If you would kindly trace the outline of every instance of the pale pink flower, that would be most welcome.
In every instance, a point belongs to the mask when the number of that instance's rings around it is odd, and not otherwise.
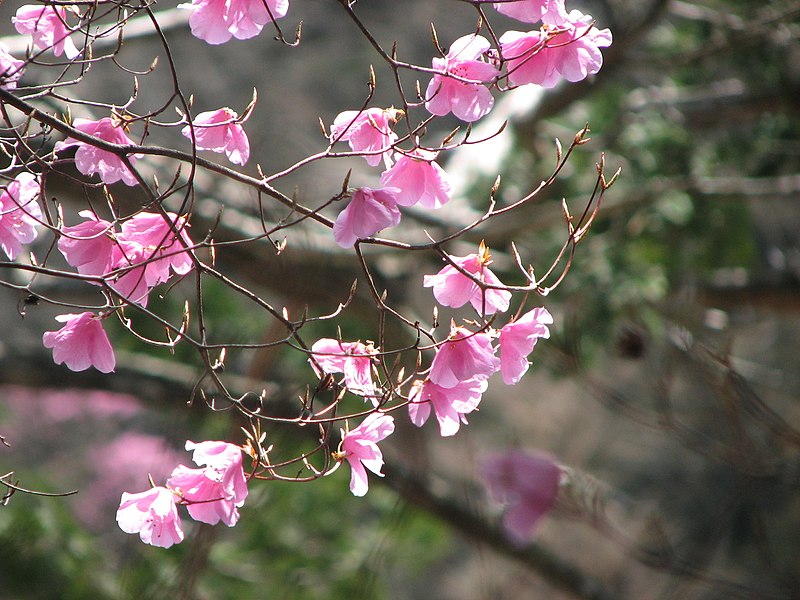
[[[63,54],[69,59],[75,58],[79,53],[70,36],[72,31],[66,24],[66,7],[62,6],[40,5],[24,5],[18,9],[12,21],[18,33],[31,35],[33,45],[42,50],[52,49],[55,56]]]
[[[239,512],[237,507],[244,503],[243,499],[237,502],[234,497],[227,493],[222,483],[206,476],[208,469],[193,469],[180,464],[173,471],[166,485],[182,498],[186,503],[188,512],[192,518],[198,521],[213,525],[221,521],[230,527],[235,525],[239,519]]]
[[[85,175],[99,174],[102,181],[107,184],[112,184],[121,180],[131,187],[138,183],[133,174],[123,162],[115,153],[101,149],[73,138],[68,138],[62,142],[58,142],[55,146],[56,152],[71,146],[79,146],[75,156],[75,163],[78,170]],[[79,118],[74,120],[73,127],[85,134],[93,136],[110,143],[121,145],[133,145],[134,143],[125,133],[122,123],[116,124],[111,118],[106,117],[96,121]],[[132,166],[141,154],[132,154],[127,157]]]
[[[487,314],[493,314],[499,311],[503,312],[508,309],[511,297],[511,292],[505,290],[495,289],[483,289],[471,278],[460,271],[452,265],[448,264],[435,275],[425,275],[423,281],[424,287],[432,287],[435,298],[440,304],[454,308],[458,308],[469,302],[478,313]],[[453,256],[448,257],[459,267],[473,276],[477,280],[489,285],[503,285],[488,267],[491,261],[487,251],[483,250],[479,253],[461,257]]]
[[[404,206],[411,206],[418,203],[428,209],[438,209],[448,202],[452,195],[452,188],[447,174],[435,161],[437,153],[419,148],[409,153],[396,153],[396,163],[381,175],[381,183],[385,186],[396,187],[399,191],[396,195],[397,204]]]
[[[458,118],[467,122],[477,121],[491,110],[494,100],[491,93],[482,83],[494,81],[499,74],[494,65],[478,59],[490,49],[490,42],[483,37],[471,34],[460,38],[452,44],[447,55],[443,58],[435,57],[432,62],[433,69],[440,73],[433,76],[427,87],[425,95],[426,100],[425,105],[427,110],[434,115],[443,116],[451,112]]]
[[[144,277],[147,287],[153,287],[168,280],[173,272],[180,276],[187,274],[193,267],[192,257],[184,248],[193,246],[187,232],[188,225],[185,218],[170,212],[163,214],[158,213],[140,212],[124,222],[117,237],[120,241],[139,244],[143,250],[146,263]],[[125,266],[120,262],[116,267]]]
[[[505,453],[488,457],[481,463],[481,473],[490,494],[496,501],[506,506],[503,522],[507,535],[515,544],[522,545],[529,540],[542,517],[554,506],[557,497],[562,473],[561,467],[548,455],[543,453],[532,454],[517,450],[512,450]]]
[[[566,20],[567,15],[563,0],[518,0],[507,2],[494,2],[494,8],[500,13],[518,20],[529,23],[534,23],[542,21],[550,25],[560,25]]]
[[[360,342],[341,342],[337,340],[328,338],[322,338],[313,344],[311,350],[313,356],[312,367],[317,368],[314,363],[326,374],[344,373],[344,384],[351,393],[371,398],[373,403],[377,403],[372,376],[372,367],[376,350],[370,345],[365,345]]]
[[[115,367],[115,354],[101,323],[102,317],[97,316],[90,312],[84,312],[79,314],[66,314],[55,317],[57,321],[66,324],[59,331],[43,333],[43,345],[47,348],[53,348],[53,359],[56,364],[64,364],[73,371],[82,371],[87,369],[91,366],[104,373],[112,372]]]
[[[285,16],[289,6],[289,0],[192,0],[191,4],[181,4],[178,8],[187,8],[193,11],[189,18],[192,35],[213,45],[223,44],[233,37],[241,40],[251,38],[259,34],[267,23]]]
[[[386,228],[397,225],[401,219],[401,214],[397,206],[396,197],[398,190],[390,187],[375,189],[364,187],[354,190],[349,203],[339,214],[334,224],[333,233],[336,241],[342,248],[351,248],[357,240],[368,238]]]
[[[527,356],[531,353],[539,338],[550,338],[548,325],[553,323],[553,317],[544,307],[538,307],[528,312],[518,319],[507,324],[500,330],[499,342],[502,379],[508,385],[515,385],[527,371],[530,365]]]
[[[17,84],[23,73],[24,61],[15,59],[10,53],[9,47],[0,41],[0,88],[9,90],[16,89]]]
[[[394,431],[394,420],[392,416],[375,412],[366,417],[364,421],[356,428],[347,432],[342,432],[341,453],[351,466],[351,473],[350,490],[356,496],[364,496],[368,490],[367,469],[382,477],[381,469],[384,463],[382,454],[376,443],[384,439]]]
[[[208,150],[219,153],[224,153],[232,163],[242,165],[246,163],[249,158],[250,151],[249,140],[239,120],[238,113],[226,107],[217,110],[200,113],[192,121],[196,147],[201,150]],[[192,129],[187,125],[180,131],[184,136],[191,139]]]
[[[58,248],[64,256],[68,264],[76,268],[80,274],[95,276],[106,275],[111,269],[112,255],[115,243],[112,224],[107,221],[98,218],[93,212],[86,210],[78,213],[87,220],[76,225],[62,227],[58,243]]]
[[[383,160],[386,167],[391,166],[391,150],[398,137],[391,128],[403,112],[392,108],[387,109],[377,108],[370,108],[362,111],[344,111],[337,116],[331,126],[331,142],[338,141],[347,141],[353,152],[371,153],[363,156],[370,166],[376,166]]]
[[[184,536],[181,526],[181,521],[175,504],[176,496],[169,490],[163,487],[155,487],[143,492],[135,494],[123,493],[116,518],[120,528],[127,533],[139,533],[141,540],[145,543],[166,548],[182,541]]]
[[[472,379],[485,380],[500,368],[500,361],[494,354],[495,350],[492,346],[492,335],[488,332],[474,333],[463,327],[453,327],[447,341],[438,347],[430,369],[429,379],[440,386],[446,388],[453,388],[461,383]]]
[[[187,451],[193,451],[192,460],[199,466],[207,466],[207,476],[220,482],[228,494],[232,496],[240,507],[248,493],[243,467],[242,450],[240,446],[220,441],[207,441],[196,443],[187,440],[185,447]]]
[[[28,172],[22,172],[1,191],[0,198],[0,246],[11,261],[19,255],[23,244],[31,243],[37,236],[37,228],[42,218],[42,213],[36,200],[41,194],[41,186],[38,176]]]
[[[442,436],[453,436],[459,429],[461,423],[467,424],[465,415],[477,409],[482,397],[488,386],[487,380],[473,379],[457,383],[454,387],[445,388],[428,379],[424,381],[418,380],[413,383],[409,396],[408,408],[411,421],[420,428],[427,421],[432,407],[438,422]]]

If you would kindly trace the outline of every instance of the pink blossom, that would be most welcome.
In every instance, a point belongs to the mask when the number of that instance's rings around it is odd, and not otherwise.
[[[481,474],[492,497],[498,502],[506,505],[503,524],[509,538],[517,544],[522,545],[529,540],[541,518],[552,508],[557,498],[562,471],[558,464],[548,455],[542,453],[530,454],[516,449],[505,453],[488,457],[481,464]]]
[[[225,154],[231,162],[235,164],[244,165],[249,158],[250,148],[248,138],[241,125],[238,114],[234,111],[226,107],[214,111],[204,112],[196,116],[192,122],[194,130],[196,148]],[[181,132],[184,136],[191,139],[193,129],[186,125]]]
[[[493,314],[498,311],[504,312],[508,309],[511,297],[511,293],[505,290],[495,289],[488,289],[484,290],[472,279],[461,272],[452,265],[448,264],[435,275],[425,275],[423,281],[424,287],[432,287],[435,298],[440,304],[454,308],[458,308],[469,302],[477,312],[484,314]],[[488,252],[484,249],[479,253],[461,257],[449,256],[453,262],[476,279],[488,285],[502,286],[501,282],[488,267],[491,261]]]
[[[186,275],[193,267],[191,255],[184,248],[193,246],[187,232],[187,224],[185,218],[170,212],[163,214],[158,213],[140,212],[122,224],[118,239],[125,242],[139,244],[142,248],[147,261],[144,274],[146,285],[151,287],[167,281],[173,272],[178,275]],[[116,266],[124,266],[121,260]]]
[[[487,379],[500,368],[500,361],[494,354],[494,349],[491,344],[492,336],[489,332],[473,333],[463,327],[453,327],[447,341],[439,346],[432,362],[429,379],[440,386],[446,388],[455,388],[459,383],[474,379],[483,380]]]
[[[43,336],[44,347],[53,349],[53,357],[56,364],[64,364],[73,371],[82,371],[87,369],[91,366],[104,373],[112,372],[115,367],[115,358],[113,349],[103,328],[101,318],[90,312],[84,312],[79,314],[66,314],[57,316],[56,321],[67,324],[56,332],[46,332]]]
[[[289,6],[289,0],[192,0],[191,4],[182,4],[178,7],[194,10],[189,19],[191,31],[194,36],[213,45],[225,43],[233,37],[243,40],[258,35],[267,23],[285,16]]]
[[[97,218],[93,212],[87,210],[78,213],[87,220],[76,225],[62,227],[58,243],[58,248],[64,256],[68,264],[76,268],[81,275],[102,276],[111,270],[112,253],[115,243],[112,224],[107,221]]]
[[[243,499],[237,502],[234,497],[227,494],[222,483],[206,476],[208,469],[192,469],[180,464],[173,471],[167,483],[168,487],[181,496],[187,505],[187,509],[191,517],[198,521],[213,525],[221,521],[230,527],[235,525],[239,519],[239,512],[237,507],[244,503]]]
[[[0,42],[0,88],[9,90],[16,89],[18,80],[20,79],[23,73],[24,61],[15,59],[10,53],[8,46]]]
[[[52,49],[55,56],[63,54],[70,60],[80,54],[70,37],[71,30],[66,23],[66,8],[47,5],[24,5],[18,9],[11,21],[19,34],[31,34],[33,46],[42,50]]]
[[[398,137],[392,130],[392,126],[403,113],[393,108],[386,109],[378,108],[370,108],[362,111],[344,111],[335,118],[331,128],[331,142],[338,141],[347,141],[353,152],[371,153],[363,157],[370,166],[376,166],[383,160],[386,167],[391,166],[391,150]]]
[[[490,42],[481,36],[471,34],[455,40],[444,58],[434,58],[432,62],[433,69],[440,73],[433,76],[427,87],[425,107],[433,115],[443,116],[451,112],[458,118],[467,122],[477,121],[491,110],[494,102],[491,93],[482,83],[494,81],[499,73],[493,65],[478,59],[490,49]]]
[[[499,342],[502,379],[508,385],[516,384],[527,371],[530,365],[527,356],[531,353],[539,338],[549,338],[550,334],[548,325],[553,323],[553,317],[544,307],[538,307],[528,312],[520,318],[505,325],[500,331]]]
[[[394,420],[392,416],[375,412],[368,416],[357,428],[342,434],[341,451],[351,468],[350,490],[356,496],[364,496],[368,490],[367,469],[382,477],[383,456],[376,444],[384,439],[394,431]]]
[[[171,491],[163,487],[154,487],[147,491],[135,494],[123,493],[116,518],[120,528],[127,533],[139,533],[141,540],[145,543],[166,548],[182,541],[184,537],[180,520],[175,503],[176,497]]]
[[[523,22],[532,23],[543,21],[549,25],[560,25],[565,21],[567,16],[564,4],[564,0],[518,0],[507,2],[494,2],[494,8],[500,13]]]
[[[37,236],[37,227],[43,216],[36,200],[41,194],[41,185],[37,176],[28,172],[22,172],[1,191],[0,198],[0,246],[6,254],[10,260],[14,260],[20,252],[23,244],[31,243]]]
[[[192,460],[199,466],[207,466],[207,476],[221,483],[228,494],[234,497],[238,507],[243,503],[248,493],[243,467],[242,450],[240,446],[220,441],[206,441],[198,443],[187,441],[185,447],[187,451],[193,451]]]
[[[445,388],[429,380],[422,381],[418,380],[413,383],[409,396],[409,414],[412,422],[420,428],[427,420],[432,407],[440,428],[441,436],[453,436],[459,429],[461,423],[467,423],[465,415],[475,410],[488,386],[487,380],[472,379],[459,382],[453,387]]]
[[[537,84],[546,88],[554,87],[562,78],[572,82],[580,81],[600,70],[603,61],[600,48],[610,46],[612,41],[611,31],[607,29],[599,30],[595,27],[591,16],[584,16],[580,11],[574,10],[569,13],[567,21],[551,31],[544,30],[525,33],[514,31],[508,31],[499,38],[503,59],[507,61],[508,79],[512,85]]]
[[[72,146],[79,146],[75,156],[75,163],[78,170],[85,175],[99,174],[102,181],[107,184],[112,184],[121,180],[131,187],[138,183],[133,174],[123,162],[115,153],[101,149],[73,138],[68,138],[62,142],[58,142],[55,146],[56,152]],[[93,136],[107,142],[120,145],[133,145],[134,143],[125,133],[122,123],[117,123],[108,116],[97,121],[78,118],[74,120],[73,127],[82,133]],[[132,166],[141,154],[132,154],[127,157]]]
[[[314,343],[311,349],[313,359],[322,371],[329,374],[344,373],[344,384],[351,393],[371,398],[373,403],[377,403],[372,377],[372,366],[376,350],[370,345],[365,345],[360,342],[342,342],[333,339],[323,338]],[[312,366],[316,367],[312,361]]]
[[[424,208],[439,209],[451,199],[452,190],[448,175],[434,160],[438,154],[421,148],[409,153],[396,153],[396,163],[381,175],[381,183],[385,186],[390,186],[400,190],[396,195],[397,204],[404,206],[411,206],[419,202]]]
[[[401,214],[397,206],[396,196],[398,189],[389,187],[376,189],[364,187],[354,190],[349,203],[339,214],[334,224],[333,231],[336,242],[343,248],[351,248],[357,240],[368,238],[385,228],[395,226],[400,222]]]

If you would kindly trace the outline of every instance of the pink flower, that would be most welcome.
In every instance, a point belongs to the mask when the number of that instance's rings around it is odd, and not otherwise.
[[[367,346],[359,342],[342,342],[324,337],[312,345],[311,351],[314,359],[324,373],[332,374],[337,373],[344,373],[344,385],[352,393],[370,398],[377,405],[372,377],[372,365],[376,351],[371,345]],[[312,367],[317,368],[312,361]]]
[[[36,201],[41,194],[41,185],[37,176],[27,172],[22,172],[0,193],[0,246],[6,254],[10,260],[14,260],[20,252],[23,244],[31,243],[37,236],[36,228],[43,217],[39,206]]]
[[[562,471],[558,464],[549,456],[543,453],[529,454],[522,451],[514,450],[505,453],[491,456],[483,461],[481,467],[482,476],[491,496],[498,502],[506,505],[503,523],[508,536],[515,543],[521,545],[528,541],[542,517],[552,508],[557,498]]]
[[[193,451],[192,460],[199,466],[207,466],[207,476],[222,483],[226,491],[235,498],[236,502],[242,502],[236,505],[241,506],[248,493],[243,467],[241,447],[223,441],[206,441],[198,443],[187,441],[185,447],[187,451]]]
[[[396,199],[397,189],[388,187],[380,189],[374,189],[363,187],[353,191],[351,199],[346,208],[340,212],[334,224],[333,231],[336,242],[343,248],[351,248],[357,240],[368,238],[385,228],[395,226],[400,222],[401,216]]]
[[[473,379],[483,380],[487,379],[500,368],[500,361],[494,354],[494,349],[491,344],[492,338],[491,334],[486,332],[474,334],[463,327],[453,327],[447,341],[439,346],[432,362],[429,379],[438,385],[445,388],[453,388],[463,382]]]
[[[107,184],[112,184],[122,180],[126,185],[133,186],[138,183],[133,174],[115,153],[101,149],[73,138],[68,138],[62,142],[58,142],[55,146],[56,152],[71,146],[79,146],[75,156],[75,162],[78,170],[85,175],[99,174],[102,181]],[[133,145],[134,143],[125,133],[121,123],[117,124],[108,116],[97,121],[78,118],[74,120],[73,127],[82,133],[96,137],[107,142],[122,145]],[[141,155],[134,154],[127,157],[132,166]]]
[[[502,379],[508,385],[515,385],[527,371],[530,365],[527,356],[531,353],[539,338],[549,338],[550,334],[547,324],[553,324],[553,317],[545,308],[539,307],[528,312],[520,318],[505,325],[500,331],[499,342]]]
[[[338,141],[347,141],[353,152],[371,153],[363,157],[370,166],[376,166],[383,160],[386,167],[391,166],[391,150],[398,137],[392,130],[392,126],[403,113],[395,109],[370,108],[362,111],[344,111],[335,118],[331,128],[331,142]]]
[[[111,269],[112,254],[115,243],[112,224],[96,217],[92,211],[82,211],[78,214],[88,220],[73,226],[63,226],[58,242],[58,248],[64,256],[68,264],[76,268],[80,274],[95,276],[106,275]]]
[[[351,473],[350,490],[356,496],[364,496],[368,490],[367,469],[382,477],[383,456],[376,444],[384,439],[394,431],[394,421],[392,416],[374,412],[368,416],[357,428],[342,434],[341,453],[351,466]]]
[[[24,5],[18,9],[12,21],[18,33],[31,35],[33,45],[42,50],[52,49],[55,56],[63,54],[70,60],[80,54],[70,37],[71,31],[66,23],[66,8],[47,5]]]
[[[233,37],[243,40],[258,35],[267,23],[285,16],[289,6],[289,0],[192,0],[191,4],[182,4],[178,7],[194,10],[188,20],[193,35],[213,45],[225,43]]]
[[[231,162],[235,164],[244,165],[249,158],[250,148],[248,138],[239,121],[238,113],[226,107],[213,111],[199,113],[192,122],[194,130],[196,148],[225,154]],[[187,125],[180,131],[184,136],[191,139],[192,129]]]
[[[602,65],[602,55],[599,48],[610,46],[612,41],[611,32],[607,29],[599,30],[594,26],[592,16],[584,16],[580,11],[574,10],[569,13],[567,21],[549,32],[545,30],[525,33],[514,31],[508,31],[499,38],[503,59],[507,61],[508,79],[512,85],[537,84],[546,88],[554,87],[562,78],[572,82],[580,81],[599,71]]]
[[[91,366],[104,373],[112,372],[115,367],[115,358],[113,349],[103,328],[101,318],[90,312],[84,312],[79,314],[66,314],[57,316],[56,320],[67,325],[55,332],[47,332],[43,334],[43,345],[47,348],[53,348],[53,357],[56,364],[64,364],[73,371],[82,371],[87,369]]]
[[[454,41],[445,58],[434,58],[432,63],[434,69],[442,74],[435,74],[427,86],[425,107],[433,115],[443,116],[451,112],[458,118],[469,123],[478,120],[490,111],[494,101],[491,93],[482,83],[494,81],[499,73],[493,65],[478,59],[490,48],[490,42],[481,36],[471,34]]]
[[[424,287],[432,287],[435,298],[440,304],[454,308],[458,308],[469,302],[478,313],[485,314],[493,314],[498,311],[504,312],[508,309],[511,297],[511,293],[505,290],[493,289],[484,290],[472,279],[461,272],[452,265],[447,265],[435,275],[425,275],[423,281]],[[503,285],[500,281],[488,267],[491,262],[488,252],[484,247],[480,253],[459,257],[450,256],[451,260],[457,265],[483,283],[490,285]]]
[[[143,212],[137,214],[122,224],[118,239],[125,242],[138,244],[142,247],[147,263],[143,274],[147,287],[153,287],[168,280],[173,272],[178,275],[186,275],[193,267],[192,257],[184,248],[193,246],[187,232],[187,224],[185,218],[170,212],[164,214]],[[114,267],[125,266],[121,260]]]
[[[9,90],[16,89],[18,80],[20,79],[23,73],[24,61],[15,59],[10,53],[8,46],[0,42],[0,88]]]
[[[411,206],[419,202],[423,207],[431,209],[438,209],[450,200],[452,193],[451,185],[447,174],[434,160],[438,153],[420,149],[407,154],[396,153],[397,160],[394,165],[381,175],[381,183],[385,186],[390,186],[400,190],[396,195],[397,204],[404,206]]]
[[[175,503],[176,497],[171,491],[163,487],[155,487],[137,494],[123,493],[116,518],[120,528],[127,533],[139,533],[141,540],[145,543],[166,548],[182,541],[184,537],[180,520]]]
[[[440,386],[429,380],[422,381],[418,380],[413,383],[409,396],[409,414],[412,422],[420,428],[427,420],[432,407],[439,425],[441,436],[452,436],[459,430],[461,422],[467,423],[465,415],[477,409],[482,395],[488,387],[486,380],[473,379],[457,383],[454,387],[448,388]]]
[[[564,4],[564,0],[517,0],[519,1],[501,2],[494,2],[494,8],[500,13],[518,20],[529,23],[535,23],[539,21],[543,21],[550,25],[560,25],[565,21],[567,16]]]

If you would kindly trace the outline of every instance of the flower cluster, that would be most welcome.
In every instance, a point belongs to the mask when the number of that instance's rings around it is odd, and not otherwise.
[[[288,0],[192,0],[190,4],[183,4],[178,7],[192,10],[189,20],[192,35],[213,45],[218,45],[229,41],[232,37],[242,40],[251,38],[259,34],[266,24],[285,16],[288,11],[289,4]]]

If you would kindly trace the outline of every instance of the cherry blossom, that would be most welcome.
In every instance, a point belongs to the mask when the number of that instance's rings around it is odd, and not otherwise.
[[[315,363],[327,374],[344,373],[344,383],[348,390],[355,394],[371,398],[373,402],[377,405],[372,377],[372,366],[376,350],[370,345],[365,345],[360,342],[341,342],[337,340],[328,338],[322,338],[313,344],[311,350],[313,357],[312,366],[316,369]]]
[[[3,189],[0,195],[0,246],[10,260],[15,260],[21,251],[23,244],[31,243],[37,236],[37,227],[42,218],[41,210],[36,200],[41,194],[41,185],[37,176],[28,172],[22,172]]]
[[[490,91],[482,84],[494,81],[499,74],[497,69],[491,64],[478,59],[490,49],[490,43],[482,36],[471,34],[457,39],[451,46],[447,55],[443,58],[435,57],[432,62],[433,69],[440,73],[433,76],[427,87],[425,95],[426,100],[425,105],[427,110],[434,115],[443,116],[451,112],[458,118],[467,122],[477,121],[491,110],[494,100]]]
[[[403,112],[396,109],[369,108],[361,111],[344,111],[337,116],[331,126],[331,142],[340,141],[347,141],[353,152],[368,153],[364,158],[370,166],[378,166],[382,159],[387,169],[391,164],[391,150],[398,137],[391,129]]]
[[[339,214],[334,224],[333,233],[336,241],[342,248],[351,248],[357,240],[367,238],[386,228],[397,225],[401,219],[401,214],[397,206],[397,194],[399,190],[389,187],[378,189],[364,187],[354,190],[349,203]]]
[[[193,11],[189,18],[192,35],[213,45],[223,44],[233,37],[241,40],[248,39],[258,35],[266,24],[287,14],[289,6],[289,0],[193,0],[188,4],[180,4],[178,8],[187,8]]]
[[[238,113],[226,107],[217,110],[200,113],[192,121],[192,127],[187,125],[180,132],[190,140],[194,131],[195,144],[198,149],[211,151],[225,154],[230,161],[235,164],[244,165],[249,158],[250,151],[249,140],[239,120]]]
[[[400,190],[396,195],[397,204],[404,206],[411,206],[418,203],[428,209],[438,209],[449,201],[452,195],[452,188],[447,173],[434,161],[438,153],[418,148],[410,153],[395,153],[396,160],[395,164],[381,175],[381,183],[385,186],[390,186]]]
[[[104,150],[70,137],[62,142],[56,143],[55,148],[56,153],[71,146],[79,146],[75,156],[75,163],[78,170],[85,175],[99,174],[102,181],[107,184],[113,184],[120,180],[131,187],[138,183],[134,175],[125,164],[115,153]],[[73,127],[82,133],[93,136],[110,143],[121,145],[131,145],[135,143],[125,134],[123,124],[108,116],[97,121],[79,118],[74,120]],[[128,161],[133,165],[141,154],[133,154],[128,156]]]
[[[55,317],[58,322],[65,323],[64,327],[55,332],[46,332],[43,336],[43,345],[47,348],[53,348],[53,359],[56,364],[64,364],[73,371],[82,371],[87,369],[91,366],[104,373],[112,372],[115,367],[115,354],[101,323],[102,318],[90,312],[85,312],[78,314],[66,314]]]
[[[31,34],[33,46],[42,50],[52,49],[56,57],[63,54],[69,59],[75,58],[79,53],[70,36],[71,31],[66,23],[66,7],[62,6],[40,5],[24,5],[17,10],[15,15],[11,20],[19,34]]]
[[[543,453],[530,454],[516,449],[488,457],[481,463],[481,474],[491,496],[498,502],[506,505],[503,524],[509,538],[518,545],[523,545],[529,540],[540,520],[553,506],[557,498],[562,472],[561,468],[550,456]]]
[[[24,61],[15,59],[10,53],[9,47],[0,41],[0,88],[9,90],[16,89],[17,84],[23,73]]]
[[[179,516],[175,502],[177,498],[173,492],[163,487],[155,487],[143,492],[135,494],[123,493],[116,517],[119,527],[126,533],[139,533],[142,542],[156,546],[167,548],[182,541],[184,537]]]
[[[394,420],[392,416],[378,412],[374,412],[367,416],[359,426],[348,432],[343,431],[339,454],[350,464],[351,470],[350,490],[356,496],[364,496],[368,490],[367,469],[382,477],[383,456],[376,443],[384,439],[394,431]]]
[[[550,25],[560,25],[566,20],[567,15],[563,0],[516,0],[518,1],[494,2],[494,8],[500,13],[518,20],[529,23],[534,23],[542,21]]]
[[[465,415],[477,409],[483,395],[489,385],[485,380],[475,379],[459,382],[455,386],[448,388],[440,386],[428,379],[424,381],[418,380],[413,383],[409,396],[409,414],[412,422],[420,428],[427,420],[432,407],[438,422],[442,436],[453,436],[459,429],[461,423],[467,424]]]
[[[527,357],[533,349],[539,338],[549,338],[550,334],[547,325],[553,324],[553,317],[544,307],[538,307],[528,312],[520,318],[505,325],[500,331],[499,342],[502,379],[508,385],[516,384],[527,371],[530,365]]]
[[[492,345],[492,334],[488,332],[474,333],[463,327],[453,326],[447,340],[438,348],[431,365],[429,379],[440,386],[446,388],[451,388],[471,379],[485,380],[500,368],[500,361],[494,354],[494,349]]]

